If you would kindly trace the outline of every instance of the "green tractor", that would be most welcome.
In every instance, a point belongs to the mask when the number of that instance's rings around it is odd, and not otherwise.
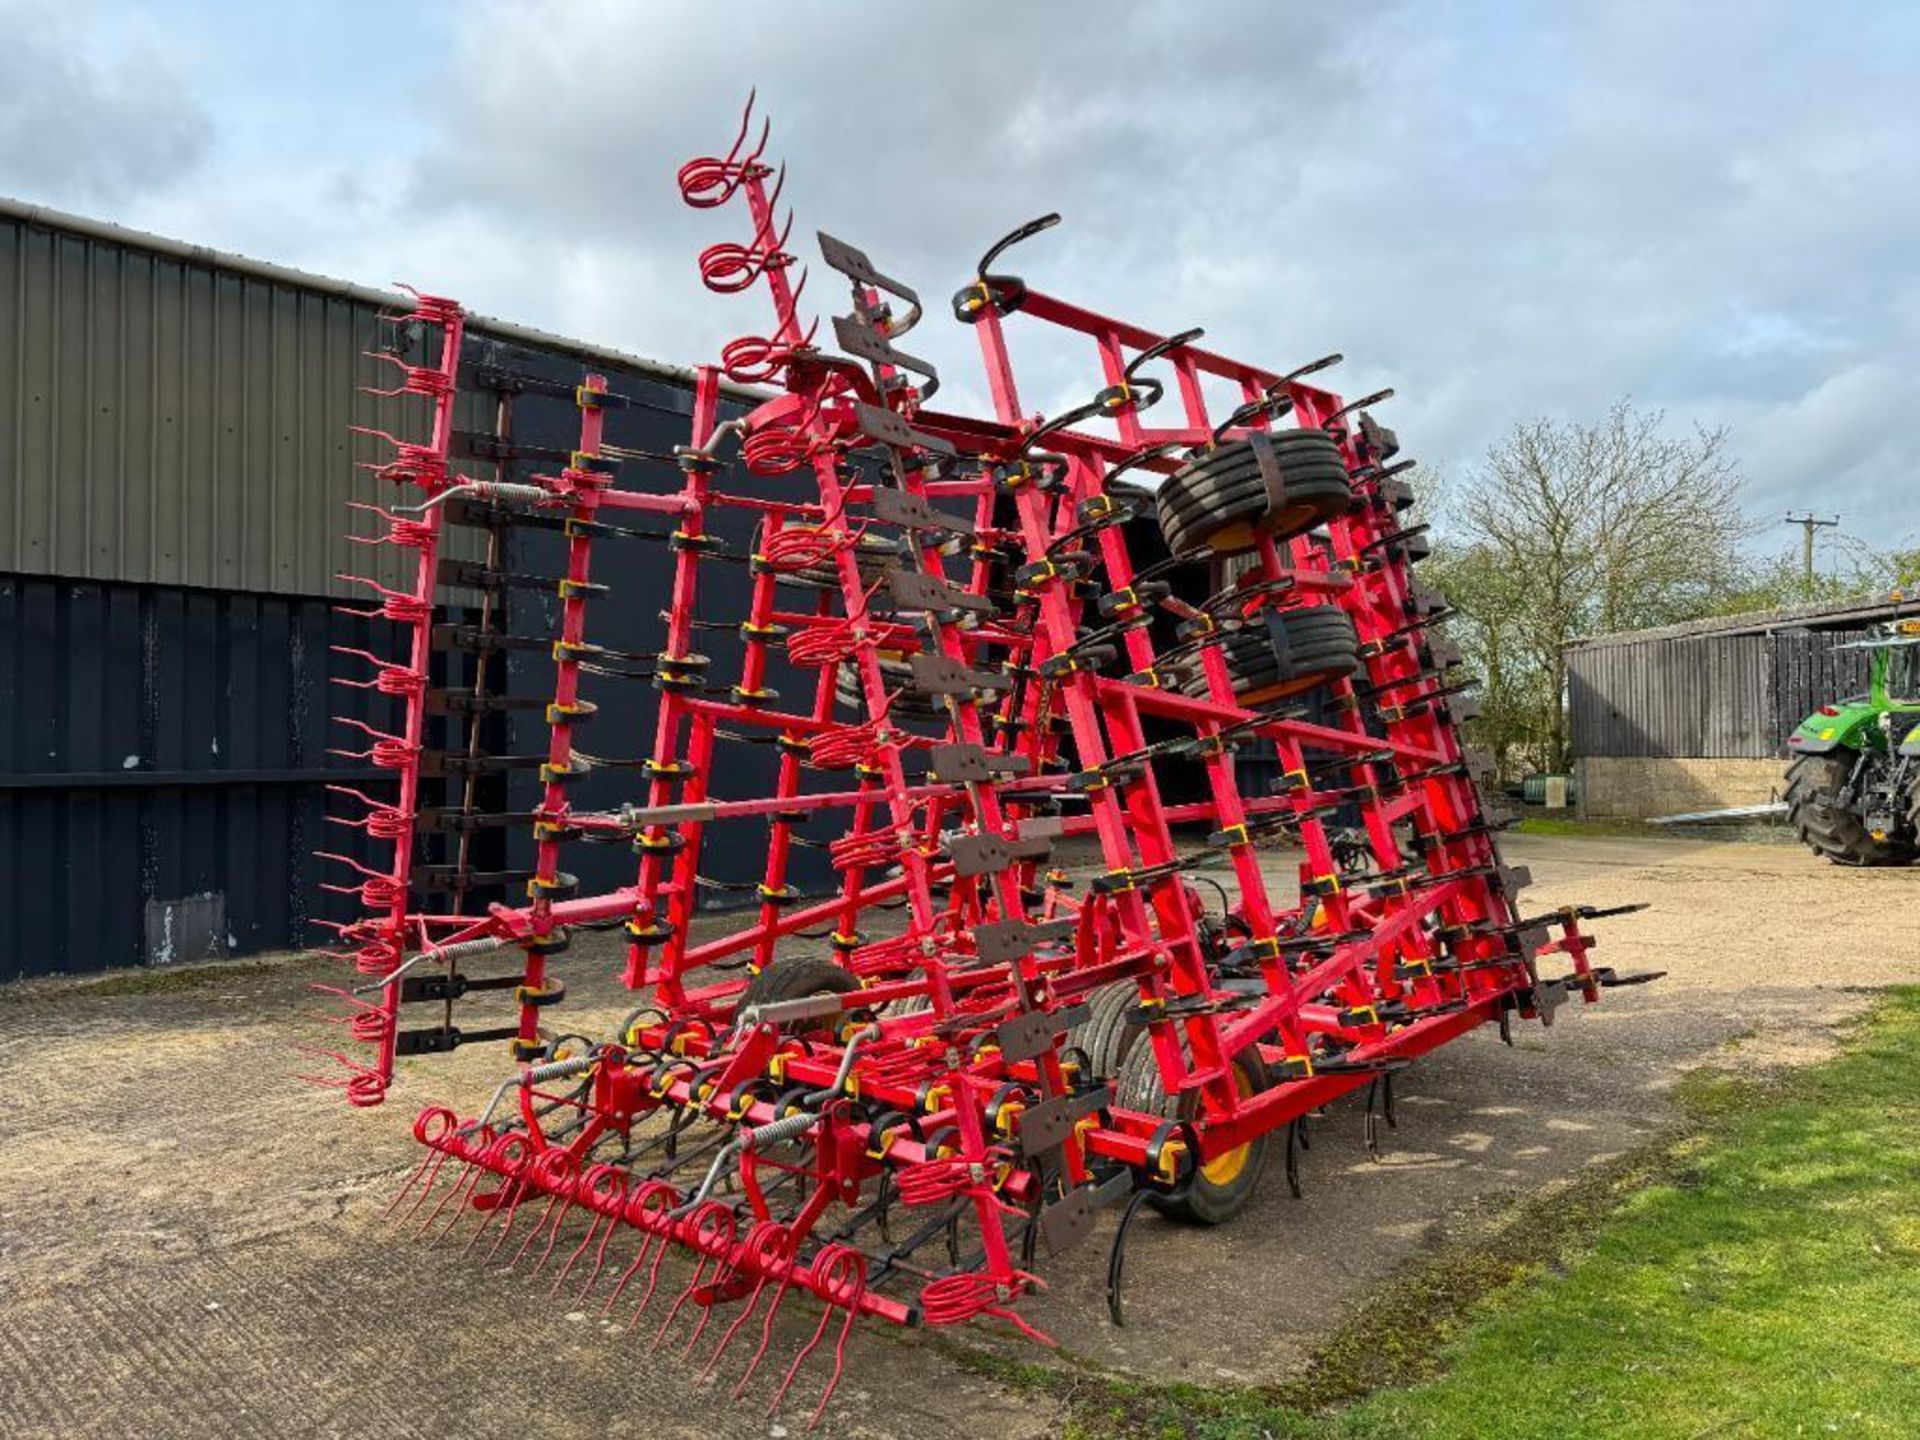
[[[1790,754],[1785,801],[1798,838],[1836,864],[1855,866],[1907,865],[1920,853],[1920,619],[1890,623],[1872,637],[1835,648],[1870,651],[1869,692],[1824,705],[1800,725],[1786,741]]]

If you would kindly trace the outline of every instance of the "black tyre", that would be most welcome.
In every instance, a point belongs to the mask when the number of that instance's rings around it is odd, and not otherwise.
[[[1220,644],[1237,702],[1252,709],[1284,700],[1355,673],[1359,669],[1358,638],[1351,617],[1335,606],[1325,605],[1275,612],[1271,620],[1285,632],[1287,654],[1284,662],[1274,647],[1267,616],[1258,616],[1255,622],[1226,636]],[[1207,679],[1197,663],[1182,683],[1184,694],[1205,696]]]
[[[1914,860],[1915,850],[1909,841],[1893,838],[1876,840],[1866,827],[1860,814],[1840,798],[1861,755],[1855,750],[1842,748],[1823,754],[1798,756],[1788,768],[1786,796],[1789,818],[1800,841],[1834,863],[1851,867],[1902,865]]]
[[[1145,1027],[1132,1015],[1140,1006],[1138,986],[1132,980],[1101,986],[1092,993],[1089,1017],[1071,1032],[1068,1043],[1081,1049],[1086,1055],[1094,1079],[1111,1080],[1116,1076],[1125,1056]]]
[[[884,1013],[890,1017],[900,1017],[927,1012],[932,1009],[932,1001],[930,995],[920,994],[905,997],[891,1002],[884,1007]]]
[[[1263,536],[1281,540],[1300,534],[1347,510],[1354,503],[1350,480],[1334,439],[1322,430],[1281,431],[1269,437],[1282,485],[1282,502],[1276,505],[1251,443],[1242,440],[1224,445],[1187,464],[1160,487],[1155,500],[1162,530],[1171,552],[1178,554],[1204,547],[1222,556],[1250,551]]]
[[[751,979],[741,995],[736,1013],[743,1013],[750,1006],[765,1005],[819,995],[851,993],[859,988],[857,980],[832,961],[819,956],[801,956],[777,960]],[[786,1032],[796,1034],[831,1032],[839,1027],[834,1016],[821,1019],[789,1021],[781,1027]],[[864,1012],[843,1012],[847,1019],[860,1018]]]
[[[862,539],[856,552],[856,560],[863,585],[872,586],[880,582],[887,570],[901,563],[901,557],[896,546],[878,537],[867,537]],[[837,559],[830,559],[780,575],[780,580],[802,588],[839,591],[841,582]]]
[[[1149,1202],[1173,1218],[1195,1224],[1216,1225],[1231,1219],[1243,1209],[1257,1189],[1266,1161],[1272,1134],[1265,1133],[1195,1169],[1186,1185],[1173,1195],[1152,1195]],[[1172,1118],[1192,1119],[1199,1112],[1198,1096],[1170,1097],[1166,1093],[1153,1047],[1143,1036],[1132,1045],[1117,1079],[1115,1101],[1117,1107]],[[1270,1076],[1255,1052],[1249,1049],[1233,1060],[1237,1079],[1242,1095],[1256,1094],[1271,1084]]]
[[[1920,757],[1915,757],[1907,760],[1906,793],[1906,810],[1911,834],[1920,837]]]
[[[885,689],[894,696],[888,715],[898,720],[927,720],[944,719],[946,712],[932,696],[912,688],[913,673],[910,659],[889,652],[881,652],[877,658]],[[857,665],[851,662],[840,665],[835,678],[836,700],[839,707],[862,717],[868,716],[865,695]]]

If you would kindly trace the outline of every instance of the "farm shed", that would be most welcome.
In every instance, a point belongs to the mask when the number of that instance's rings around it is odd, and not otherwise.
[[[1589,816],[1630,818],[1766,802],[1781,785],[1785,736],[1819,704],[1866,688],[1866,662],[1859,652],[1838,648],[1883,621],[1920,614],[1920,599],[1798,607],[1722,617],[1667,627],[1597,636],[1577,641],[1567,651],[1571,735],[1582,810]]]
[[[377,699],[333,682],[361,675],[333,647],[381,648],[380,623],[352,614],[367,598],[341,574],[390,578],[391,548],[350,545],[348,502],[390,499],[358,464],[377,452],[349,427],[404,428],[396,402],[359,394],[358,386],[393,384],[390,370],[362,354],[382,343],[378,315],[404,306],[404,298],[0,199],[0,865],[14,880],[13,901],[0,921],[0,979],[304,946],[325,937],[313,922],[335,915],[314,850],[350,851],[359,834],[325,823],[327,783],[377,784],[380,774],[331,750],[352,745],[328,714],[367,715]],[[690,371],[482,318],[469,330],[468,361],[577,381],[588,366],[607,375],[613,390],[639,398],[621,443],[665,452],[684,439],[692,400]],[[643,650],[655,605],[647,576],[634,578],[634,603],[607,609],[605,643]],[[517,439],[568,446],[576,412],[558,403],[515,413]],[[634,685],[607,723],[630,749],[651,732],[650,689]],[[464,402],[463,428],[491,430],[493,407],[482,394]],[[748,577],[737,567],[740,596],[712,595],[716,611],[742,609]],[[595,863],[631,869],[633,859],[608,846]],[[551,557],[513,556],[528,571]]]

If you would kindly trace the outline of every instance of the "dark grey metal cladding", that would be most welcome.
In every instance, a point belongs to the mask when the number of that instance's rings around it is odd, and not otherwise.
[[[360,749],[351,732],[328,723],[333,712],[387,724],[390,700],[328,683],[360,669],[330,650],[335,645],[379,649],[384,624],[351,616],[323,600],[0,576],[0,868],[14,887],[0,918],[0,978],[103,969],[167,957],[166,926],[188,927],[221,897],[224,955],[313,944],[315,918],[347,919],[356,905],[319,889],[321,880],[352,878],[313,859],[315,849],[365,855],[361,832],[325,823],[325,783],[331,779],[390,796],[392,783],[365,762],[327,755],[328,748]],[[147,940],[150,920],[162,942],[157,952]]]

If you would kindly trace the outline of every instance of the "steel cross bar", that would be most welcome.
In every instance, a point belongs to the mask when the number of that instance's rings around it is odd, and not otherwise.
[[[579,701],[579,655],[585,639],[587,602],[592,592],[590,574],[593,520],[604,497],[605,478],[585,468],[568,471],[572,500],[568,514],[566,575],[559,587],[561,602],[560,638],[554,650],[554,690],[547,714],[550,747],[542,770],[543,794],[533,829],[535,841],[535,876],[527,883],[530,900],[519,1017],[520,1058],[530,1058],[539,1048],[538,1028],[545,996],[546,956],[544,943],[553,933],[552,905],[556,896],[572,894],[573,884],[562,882],[558,865],[562,831],[570,804],[567,787],[574,777],[573,729],[576,720],[593,712]],[[589,373],[578,392],[579,423],[577,453],[585,459],[598,458],[604,433],[605,411],[594,399],[607,394],[607,377]]]
[[[679,828],[677,855],[664,832],[655,829],[634,842],[641,853],[636,887],[640,895],[633,912],[624,982],[628,989],[640,989],[649,981],[649,957],[653,942],[641,938],[661,923],[659,900],[663,883],[670,872],[676,888],[667,896],[667,948],[656,978],[669,1005],[677,1000],[679,958],[692,905],[692,880],[701,832],[697,820]],[[671,603],[662,654],[676,659],[691,653],[701,538],[704,534],[704,504],[714,466],[710,453],[718,434],[719,377],[711,366],[698,371],[689,455],[683,459],[684,492],[688,505],[679,533],[685,538],[676,556]],[[669,768],[679,765],[679,739],[687,708],[682,688],[675,685],[662,688],[651,754],[658,768],[649,786],[648,807],[664,805],[672,795],[676,778]],[[691,782],[680,798],[691,801],[704,796],[705,770],[710,761],[711,719],[691,716],[692,743],[686,763],[694,767]]]

